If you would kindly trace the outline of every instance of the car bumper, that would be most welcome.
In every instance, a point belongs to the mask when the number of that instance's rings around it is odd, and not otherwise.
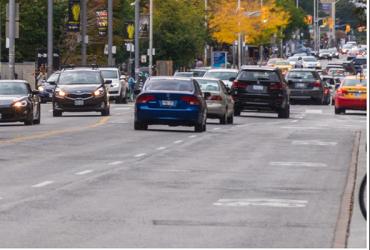
[[[210,118],[216,118],[223,117],[226,111],[226,107],[223,104],[219,103],[211,103],[207,102],[207,117]]]
[[[16,108],[0,108],[0,122],[14,122],[21,121],[21,122],[26,120],[29,113],[29,110],[26,108],[14,109]]]
[[[83,103],[83,105],[75,105],[75,101],[78,99],[61,98],[55,97],[54,96],[53,103],[54,110],[72,112],[82,112],[95,111],[97,112],[105,110],[107,105],[106,100],[104,96],[100,97],[95,97],[86,99],[82,99]]]
[[[244,95],[242,96],[234,96],[235,105],[234,105],[236,109],[243,110],[271,110],[276,111],[284,106],[284,97],[282,96],[276,96],[272,97],[267,95]]]
[[[119,90],[122,90],[118,87],[111,87],[109,90],[109,97],[112,98],[119,97],[121,95],[121,91]]]
[[[313,99],[320,99],[323,97],[323,93],[322,91],[314,90],[301,90],[291,89],[290,92],[290,99],[304,100]]]
[[[366,110],[367,108],[366,99],[359,98],[357,99],[350,99],[346,98],[336,97],[335,100],[335,104],[336,108],[350,109],[359,110]]]
[[[199,108],[179,109],[162,109],[158,108],[154,109],[146,106],[140,106],[136,105],[135,112],[135,121],[142,122],[148,124],[176,125],[184,125],[193,126],[201,121],[201,117]]]

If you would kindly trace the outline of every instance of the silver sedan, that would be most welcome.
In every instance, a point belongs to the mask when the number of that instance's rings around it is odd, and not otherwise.
[[[230,94],[230,89],[226,87],[224,83],[220,80],[211,78],[194,78],[198,83],[202,91],[206,95],[207,111],[207,118],[215,119],[219,119],[221,124],[233,124],[234,110],[234,102]]]

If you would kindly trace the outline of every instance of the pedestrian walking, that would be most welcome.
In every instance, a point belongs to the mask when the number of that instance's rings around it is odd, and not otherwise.
[[[128,80],[129,92],[129,97],[130,101],[134,101],[135,97],[134,95],[135,83],[136,83],[133,77],[131,75]]]

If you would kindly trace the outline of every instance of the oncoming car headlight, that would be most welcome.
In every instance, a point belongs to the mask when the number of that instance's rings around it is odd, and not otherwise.
[[[28,103],[26,103],[28,102],[24,100],[22,101],[16,101],[13,105],[13,107],[19,108],[24,107],[26,107]]]
[[[93,94],[95,95],[93,96],[100,96],[104,94],[104,89],[102,88],[98,88],[100,89],[95,90]]]
[[[44,91],[46,89],[42,86],[39,86],[38,89],[40,91]]]
[[[60,89],[56,89],[55,92],[56,95],[61,97],[65,97],[66,96],[66,92],[64,92],[64,91]]]

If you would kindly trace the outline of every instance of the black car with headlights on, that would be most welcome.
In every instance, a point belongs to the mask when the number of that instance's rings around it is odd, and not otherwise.
[[[52,100],[53,93],[55,89],[55,85],[50,85],[49,82],[56,82],[57,78],[58,79],[60,73],[59,71],[55,71],[46,81],[40,81],[42,82],[38,84],[39,96],[41,100],[41,103],[51,102]]]
[[[53,96],[53,116],[56,117],[62,116],[62,112],[100,112],[102,116],[108,116],[110,113],[110,108],[108,91],[107,86],[111,84],[111,80],[104,80],[99,69],[94,67],[70,67],[62,70],[56,82],[50,82],[48,83],[56,86]]]
[[[23,80],[0,80],[0,122],[22,122],[26,125],[40,124],[41,113],[40,108],[40,101],[38,95],[39,92],[36,90],[31,90],[29,83]]]

